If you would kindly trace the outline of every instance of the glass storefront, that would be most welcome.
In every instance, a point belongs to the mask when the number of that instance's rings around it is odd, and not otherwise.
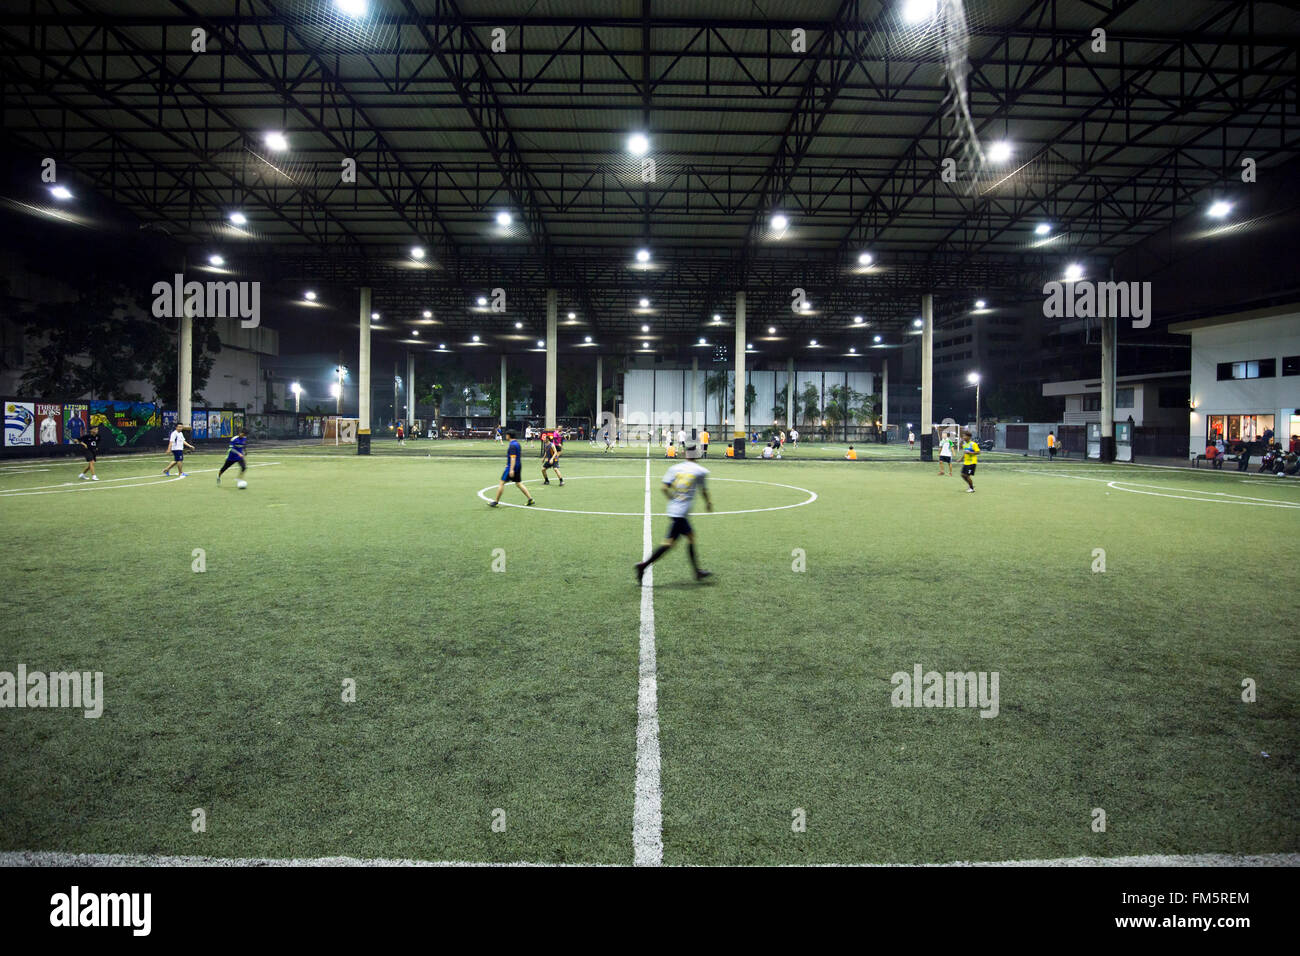
[[[1252,442],[1259,441],[1265,431],[1274,428],[1274,414],[1250,414],[1246,415],[1207,415],[1207,442],[1212,442],[1220,438],[1229,443],[1236,442]]]

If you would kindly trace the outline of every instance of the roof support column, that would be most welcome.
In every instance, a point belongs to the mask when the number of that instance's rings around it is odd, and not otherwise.
[[[880,420],[882,432],[887,431],[889,420],[889,383],[888,360],[887,356],[882,359],[881,380],[881,399]]]
[[[1101,317],[1101,342],[1100,449],[1100,460],[1104,462],[1114,461],[1116,453],[1114,431],[1115,408],[1116,344],[1116,319],[1113,314]]]
[[[193,323],[192,312],[195,305],[187,298],[179,317],[178,352],[178,391],[177,395],[178,423],[192,425],[192,397]]]
[[[788,357],[786,417],[786,430],[795,429],[794,413],[795,391],[795,363],[794,356]]]
[[[549,430],[556,427],[557,401],[557,293],[555,289],[548,289],[546,293],[546,340],[545,375],[545,410],[544,427]]]
[[[921,460],[932,461],[933,430],[932,425],[932,381],[933,349],[933,295],[928,293],[922,295],[921,364],[921,405],[920,414],[921,444]]]
[[[360,291],[359,332],[358,392],[359,412],[359,432],[363,434],[368,433],[371,426],[371,410],[370,406],[371,372],[370,326],[371,320],[371,289],[363,286]]]
[[[736,294],[735,317],[735,398],[733,440],[736,458],[744,457],[745,438],[746,332],[746,311],[745,292],[739,290]]]

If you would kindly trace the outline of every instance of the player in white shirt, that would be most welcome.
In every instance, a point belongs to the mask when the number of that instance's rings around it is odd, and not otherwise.
[[[181,477],[188,476],[183,470],[184,449],[197,450],[184,438],[184,425],[177,423],[169,437],[168,442],[169,450],[172,454],[174,460],[163,470],[162,475],[169,476],[173,465],[177,467]]]
[[[679,446],[684,447],[687,439],[686,432],[684,429],[679,429],[677,433],[677,442]]]
[[[645,570],[673,547],[679,538],[684,536],[688,543],[688,553],[698,581],[710,576],[711,572],[701,569],[697,559],[694,535],[688,516],[697,492],[703,496],[707,510],[712,512],[712,504],[706,484],[706,479],[709,472],[694,460],[700,456],[699,443],[689,439],[684,446],[686,459],[670,465],[662,481],[663,491],[669,502],[666,509],[671,522],[667,537],[647,559],[635,565],[637,582],[641,585]]]
[[[948,470],[946,474],[951,477],[952,473],[952,455],[955,442],[950,433],[944,432],[942,435],[939,448],[939,475],[945,475],[944,468],[944,463],[947,463]]]
[[[799,438],[799,434],[796,428],[791,428],[789,435],[789,440],[793,448],[797,449]]]

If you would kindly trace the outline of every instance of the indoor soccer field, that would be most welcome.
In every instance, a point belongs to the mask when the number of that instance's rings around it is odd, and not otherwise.
[[[608,454],[573,441],[564,454],[565,485],[543,485],[533,444],[524,477],[536,507],[511,486],[492,510],[503,454],[494,442],[378,442],[371,457],[318,446],[250,448],[247,490],[214,481],[221,454],[190,455],[188,479],[163,478],[158,457],[103,458],[98,483],[77,482],[78,463],[35,459],[0,466],[0,543],[5,659],[43,670],[103,671],[103,713],[10,711],[0,754],[0,849],[174,856],[630,864],[649,838],[670,864],[931,863],[1173,854],[1294,852],[1300,842],[1295,621],[1300,485],[1257,475],[983,455],[972,493],[906,448],[860,448],[864,461],[843,462],[844,445],[810,446],[776,461],[705,459],[714,510],[691,515],[708,581],[696,582],[682,548],[658,561],[643,593],[632,568],[664,534],[663,449],[638,446]],[[917,670],[998,675],[984,706],[898,706],[897,679]]]

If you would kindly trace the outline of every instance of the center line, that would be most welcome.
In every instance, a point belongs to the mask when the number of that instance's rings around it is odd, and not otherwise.
[[[653,566],[646,568],[643,578],[641,597],[636,775],[633,826],[634,866],[661,866],[663,856],[659,733],[653,591]],[[652,551],[651,464],[648,444],[646,453],[643,538],[643,561]]]

